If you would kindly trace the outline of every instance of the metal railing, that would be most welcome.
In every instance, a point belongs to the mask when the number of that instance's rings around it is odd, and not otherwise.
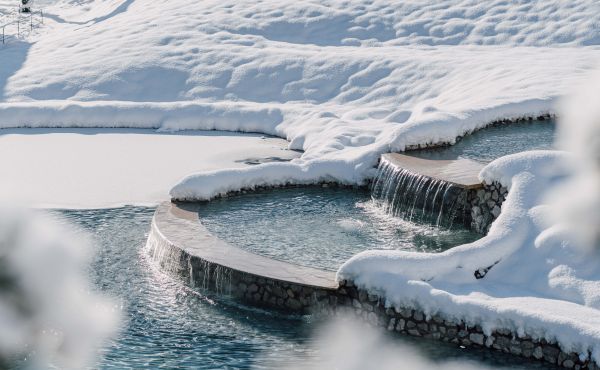
[[[44,24],[44,15],[43,10],[33,11],[26,13],[21,12],[19,7],[16,12],[12,12],[5,15],[5,18],[9,18],[12,16],[13,19],[7,22],[0,25],[2,29],[2,44],[5,44],[7,40],[6,28],[16,24],[17,32],[16,37],[19,38],[21,37],[21,33],[22,23],[26,24],[29,23],[29,32],[34,31],[33,30],[36,25],[34,21],[34,17],[39,14],[40,20],[37,25]],[[29,17],[29,19],[26,18]]]

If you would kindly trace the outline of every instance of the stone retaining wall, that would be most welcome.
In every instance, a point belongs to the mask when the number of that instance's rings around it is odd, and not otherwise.
[[[470,326],[461,321],[457,322],[438,316],[429,317],[419,310],[410,307],[402,308],[386,308],[383,299],[376,295],[356,288],[351,281],[342,281],[339,290],[344,298],[338,298],[338,303],[344,303],[336,308],[336,312],[349,313],[375,326],[403,334],[451,343],[467,347],[482,347],[534,360],[546,362],[569,369],[583,369],[600,370],[600,366],[592,361],[580,359],[579,354],[563,352],[556,343],[550,343],[544,339],[535,339],[528,336],[520,336],[509,330],[496,330],[486,335],[480,326]],[[590,358],[590,354],[584,357]]]
[[[540,121],[544,121],[549,120],[556,119],[556,115],[548,113],[537,116],[529,116],[519,117],[512,119],[501,119],[489,122],[490,123],[456,138],[455,141],[456,142],[460,141],[463,137],[473,134],[473,133],[486,128],[493,127],[508,125],[515,123],[525,122]],[[447,142],[437,142],[435,143],[427,143],[416,145],[410,145],[405,148],[405,152],[407,151],[423,149],[427,149],[444,147],[452,145],[451,143]]]
[[[241,271],[213,263],[188,253],[168,241],[153,224],[146,247],[149,254],[154,261],[160,265],[162,269],[177,276],[187,282],[191,287],[204,289],[229,296],[252,305],[262,307],[300,314],[309,314],[316,308],[336,305],[338,293],[336,289],[298,284],[292,282],[273,279]]]
[[[496,181],[491,184],[484,184],[481,188],[468,191],[467,198],[468,207],[470,208],[471,223],[470,224],[472,230],[482,234],[487,234],[490,227],[493,222],[500,214],[502,205],[505,200],[509,190]]]
[[[274,185],[259,185],[251,187],[246,187],[239,190],[235,190],[219,194],[211,198],[210,200],[219,199],[245,194],[253,193],[278,189],[312,188],[338,188],[342,189],[367,190],[369,189],[370,183],[366,183],[361,185],[353,184],[345,184],[334,181],[322,181],[317,183],[312,182],[304,184],[298,184],[294,183]]]
[[[262,307],[300,314],[310,314],[314,308],[335,304],[332,298],[336,296],[336,291],[323,288],[303,285],[271,279],[264,277],[233,270],[227,270],[223,268],[191,259],[190,263],[192,274],[196,277],[202,278],[207,275],[212,278],[202,283],[202,288],[220,291],[228,294],[232,297],[255,306]],[[212,277],[219,276],[217,271],[221,268],[228,276],[224,282]]]
[[[578,354],[563,352],[557,344],[525,336],[520,337],[510,330],[498,330],[487,334],[478,326],[469,326],[465,322],[453,320],[439,316],[428,317],[424,312],[414,307],[392,308],[385,306],[385,299],[371,292],[359,289],[350,281],[342,281],[339,285],[333,280],[325,286],[317,286],[270,278],[232,268],[222,264],[212,263],[194,254],[197,250],[191,245],[186,247],[173,243],[166,235],[173,232],[163,220],[163,229],[158,228],[155,215],[147,244],[147,252],[164,270],[181,278],[191,286],[210,290],[220,294],[224,294],[252,305],[285,311],[290,313],[303,314],[311,313],[323,315],[349,314],[372,325],[402,334],[442,341],[468,347],[482,347],[534,360],[543,361],[567,368],[600,370],[600,366],[588,360],[581,360]],[[176,230],[184,234],[191,230]],[[199,230],[192,230],[193,235]],[[292,281],[294,276],[288,276]],[[585,358],[590,358],[588,353]]]

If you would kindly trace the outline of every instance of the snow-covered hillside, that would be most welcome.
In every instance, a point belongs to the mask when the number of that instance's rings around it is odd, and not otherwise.
[[[292,148],[306,150],[304,156],[292,164],[290,181],[314,180],[321,175],[306,173],[316,160],[335,160],[338,170],[328,176],[342,182],[362,182],[381,152],[403,149],[406,145],[440,141],[453,141],[455,137],[500,117],[513,117],[550,111],[556,98],[600,62],[600,11],[596,1],[459,1],[394,2],[384,1],[307,1],[283,2],[125,0],[46,1],[46,25],[26,43],[6,46],[0,55],[4,67],[0,79],[3,89],[0,111],[3,126],[138,126],[172,129],[198,128],[255,131],[278,135],[290,140]],[[198,190],[194,181],[181,184],[172,194],[178,197],[208,196],[230,188]],[[262,178],[249,172],[248,178]]]

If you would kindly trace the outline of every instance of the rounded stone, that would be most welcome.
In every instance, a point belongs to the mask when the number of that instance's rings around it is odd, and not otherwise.
[[[387,328],[388,331],[390,331],[394,330],[396,324],[396,320],[395,318],[391,318],[389,321]]]
[[[369,323],[373,325],[377,325],[379,322],[379,320],[377,316],[374,312],[370,312],[367,317]]]
[[[501,211],[500,207],[499,207],[496,205],[495,205],[492,210],[491,212],[494,217],[495,218],[496,218],[500,215]]]
[[[476,344],[483,346],[484,342],[484,338],[485,339],[483,334],[475,333],[473,333],[469,335],[470,342],[471,341]]]
[[[418,311],[415,311],[413,315],[413,318],[418,321],[422,321],[424,320],[424,316],[422,312]]]

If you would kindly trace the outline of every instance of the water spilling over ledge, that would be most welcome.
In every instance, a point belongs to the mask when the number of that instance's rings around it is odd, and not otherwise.
[[[576,353],[563,352],[557,343],[520,336],[509,328],[499,328],[489,333],[477,325],[473,326],[464,321],[437,315],[431,316],[417,307],[389,307],[386,298],[374,292],[361,289],[349,280],[336,281],[333,273],[289,264],[249,253],[228,244],[211,235],[201,223],[194,205],[186,204],[163,203],[156,210],[146,248],[152,260],[164,269],[181,278],[194,288],[208,289],[251,305],[282,310],[288,313],[328,315],[342,314],[388,330],[416,337],[421,337],[459,344],[465,347],[488,348],[507,353],[521,354],[525,357],[548,361],[556,364],[556,355],[585,367],[590,364]],[[513,348],[519,348],[519,353],[513,352]]]
[[[427,160],[400,154],[387,154],[382,156],[377,174],[372,184],[372,197],[389,215],[402,218],[411,221],[428,222],[440,227],[451,227],[458,224],[468,226],[472,223],[470,202],[470,193],[483,187],[477,176],[483,166],[476,162],[468,160]]]

